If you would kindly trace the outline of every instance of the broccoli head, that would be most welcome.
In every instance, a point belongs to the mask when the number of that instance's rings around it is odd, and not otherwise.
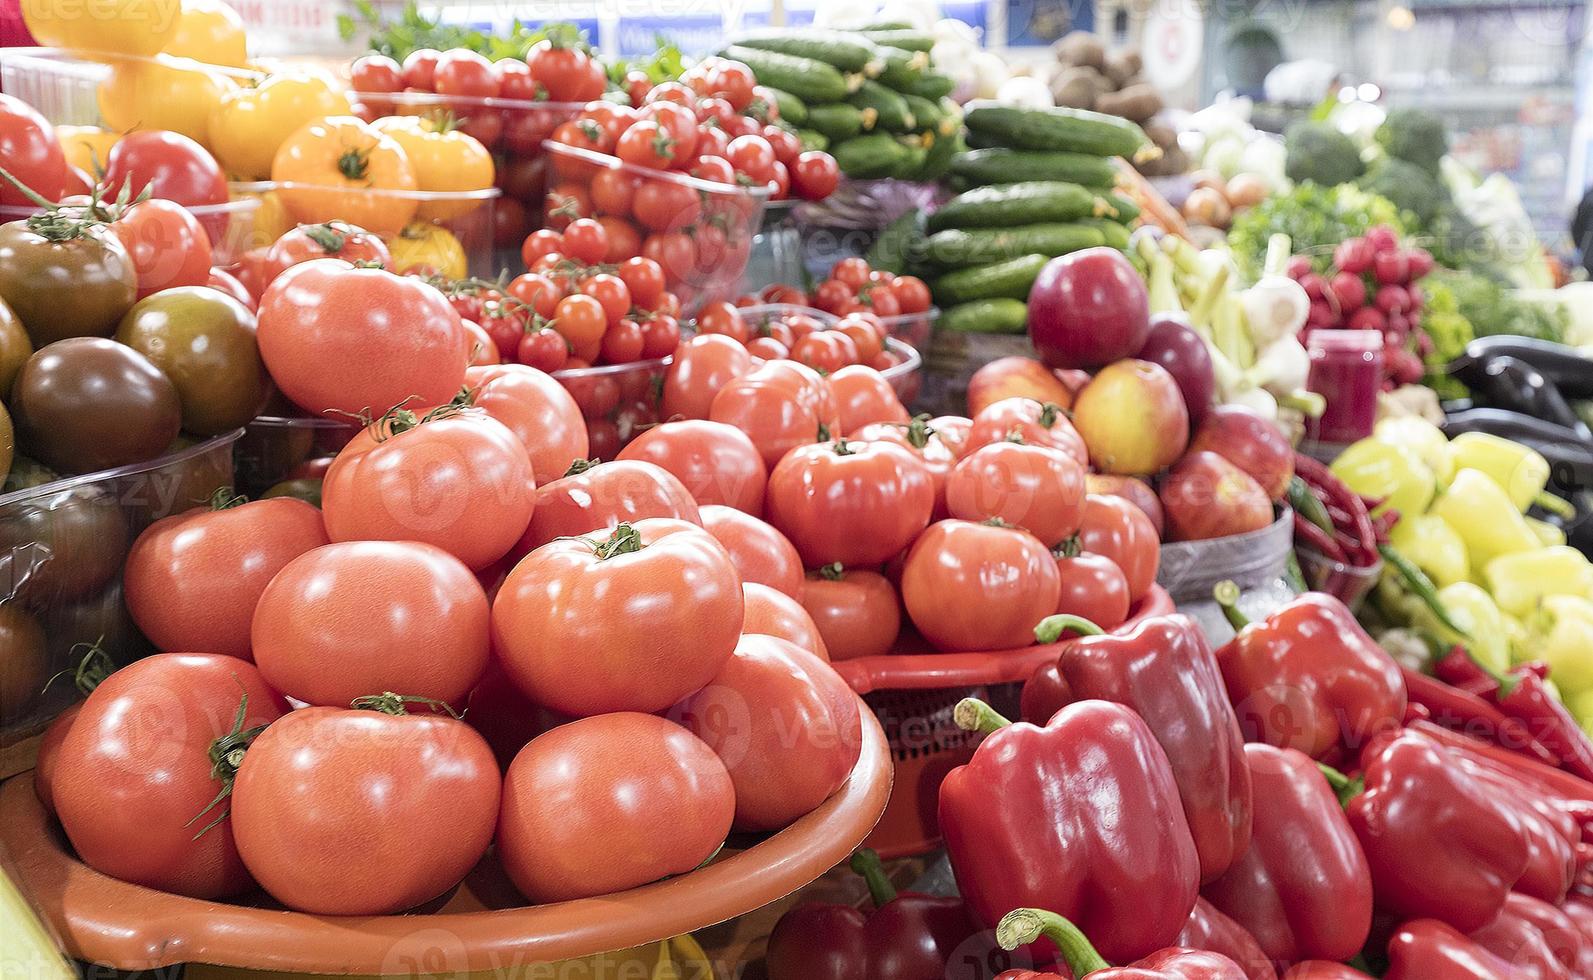
[[[1416,165],[1394,157],[1388,157],[1358,182],[1363,189],[1386,198],[1414,219],[1414,223],[1407,220],[1408,229],[1414,232],[1424,232],[1430,229],[1434,222],[1450,203],[1447,191],[1435,177]]]
[[[1390,157],[1407,162],[1435,176],[1439,173],[1440,160],[1448,151],[1448,138],[1444,124],[1436,115],[1425,109],[1410,107],[1398,107],[1390,110],[1375,135],[1377,142]]]
[[[1287,177],[1296,182],[1310,181],[1326,186],[1352,182],[1362,175],[1364,167],[1355,143],[1328,123],[1313,121],[1301,121],[1290,125],[1285,135]]]

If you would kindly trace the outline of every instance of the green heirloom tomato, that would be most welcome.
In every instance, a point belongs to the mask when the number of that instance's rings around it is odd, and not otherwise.
[[[254,418],[265,404],[269,385],[255,339],[255,317],[245,306],[218,290],[202,286],[184,286],[160,291],[139,301],[122,320],[114,338],[144,355],[175,385],[181,404],[182,430],[199,436],[215,435],[239,427]]]

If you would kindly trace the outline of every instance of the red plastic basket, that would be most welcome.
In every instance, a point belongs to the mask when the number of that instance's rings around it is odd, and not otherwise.
[[[941,842],[937,813],[939,785],[947,773],[971,759],[978,737],[956,727],[951,715],[956,704],[965,697],[980,697],[1006,716],[1016,718],[1022,684],[1040,667],[1057,657],[1064,641],[1009,650],[959,653],[906,652],[835,662],[832,667],[864,698],[885,731],[896,768],[891,796],[883,816],[865,843],[888,859],[932,852]],[[1169,593],[1154,585],[1119,631],[1127,631],[1143,619],[1175,611]]]

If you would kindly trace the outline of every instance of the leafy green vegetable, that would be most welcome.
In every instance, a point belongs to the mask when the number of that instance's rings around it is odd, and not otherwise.
[[[1287,176],[1297,182],[1311,181],[1324,185],[1335,185],[1354,181],[1363,174],[1364,166],[1354,141],[1328,123],[1311,120],[1302,120],[1290,125],[1285,133],[1286,163],[1285,167]]]
[[[1389,156],[1417,167],[1436,178],[1439,172],[1440,163],[1448,149],[1448,136],[1443,122],[1429,110],[1413,107],[1397,107],[1390,110],[1375,134],[1376,141]]]
[[[550,23],[534,30],[516,19],[506,36],[490,36],[469,27],[443,23],[440,18],[428,17],[420,12],[417,3],[411,0],[395,20],[385,19],[373,0],[352,0],[354,14],[340,13],[337,17],[338,31],[343,41],[353,41],[362,28],[369,33],[368,43],[370,50],[401,60],[416,49],[430,47],[441,51],[453,48],[466,48],[482,54],[490,60],[524,56],[533,44],[545,39],[564,47],[578,47],[590,53],[592,49],[584,31],[570,23]]]
[[[655,37],[656,51],[647,57],[635,60],[617,60],[608,66],[608,77],[615,86],[622,85],[627,74],[631,71],[642,71],[654,85],[679,78],[686,68],[685,59],[679,47],[662,35],[658,33]]]
[[[1486,277],[1474,273],[1438,268],[1422,284],[1430,296],[1437,287],[1444,287],[1453,295],[1456,311],[1470,323],[1476,336],[1507,334],[1558,342],[1562,342],[1568,323],[1568,315],[1563,306],[1531,303],[1517,297],[1513,291]]]
[[[1363,189],[1386,198],[1396,206],[1406,218],[1407,230],[1414,234],[1424,234],[1442,212],[1452,205],[1447,189],[1431,174],[1420,167],[1397,158],[1389,157],[1380,162],[1373,171],[1360,180],[1359,184]]]
[[[1430,276],[1422,283],[1426,296],[1420,327],[1433,341],[1433,350],[1423,359],[1428,373],[1422,382],[1437,392],[1441,399],[1465,398],[1468,390],[1460,381],[1447,373],[1447,365],[1463,353],[1466,346],[1476,335],[1470,320],[1460,313],[1458,302],[1451,287],[1437,277]]]
[[[1241,273],[1251,282],[1261,275],[1270,236],[1275,233],[1287,234],[1294,244],[1295,254],[1309,255],[1319,272],[1330,267],[1333,248],[1341,241],[1363,234],[1374,225],[1387,225],[1403,236],[1404,230],[1397,208],[1385,198],[1364,191],[1352,184],[1325,186],[1303,182],[1287,193],[1273,196],[1236,218],[1229,232],[1228,240]]]

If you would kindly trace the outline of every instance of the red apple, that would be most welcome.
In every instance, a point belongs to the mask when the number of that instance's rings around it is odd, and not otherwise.
[[[1085,477],[1086,493],[1121,497],[1138,507],[1151,521],[1159,537],[1163,536],[1165,528],[1164,510],[1157,494],[1146,482],[1138,478],[1111,474],[1088,473]]]
[[[1066,408],[1072,405],[1075,393],[1046,366],[1032,357],[1010,356],[995,360],[979,368],[970,379],[967,395],[969,417],[975,416],[988,405],[1010,397],[1025,397],[1048,403],[1054,403]]]
[[[1108,247],[1094,247],[1052,259],[1042,270],[1030,290],[1028,302],[1028,332],[1043,362],[1055,368],[1095,368],[1134,354],[1143,346],[1149,329],[1149,305],[1145,281],[1123,253]]]
[[[1159,365],[1135,359],[1123,359],[1103,367],[1078,394],[1073,405],[1073,422],[1088,447],[1091,462],[1100,472],[1124,475],[1148,475],[1173,463],[1184,453],[1189,437],[1189,418],[1183,395],[1171,374]]]
[[[1213,406],[1215,399],[1214,365],[1205,342],[1190,326],[1184,315],[1163,313],[1152,318],[1146,341],[1135,356],[1160,365],[1169,371],[1180,388],[1192,423],[1198,425]]]
[[[1279,500],[1286,496],[1289,483],[1294,474],[1294,450],[1282,431],[1273,423],[1244,407],[1224,404],[1211,411],[1197,429],[1189,447],[1191,451],[1212,451],[1225,458],[1253,478],[1271,499]]]
[[[1162,483],[1160,496],[1166,515],[1170,540],[1202,540],[1246,533],[1267,527],[1273,520],[1272,504],[1260,484],[1240,468],[1214,452],[1196,451],[1185,456]]]

